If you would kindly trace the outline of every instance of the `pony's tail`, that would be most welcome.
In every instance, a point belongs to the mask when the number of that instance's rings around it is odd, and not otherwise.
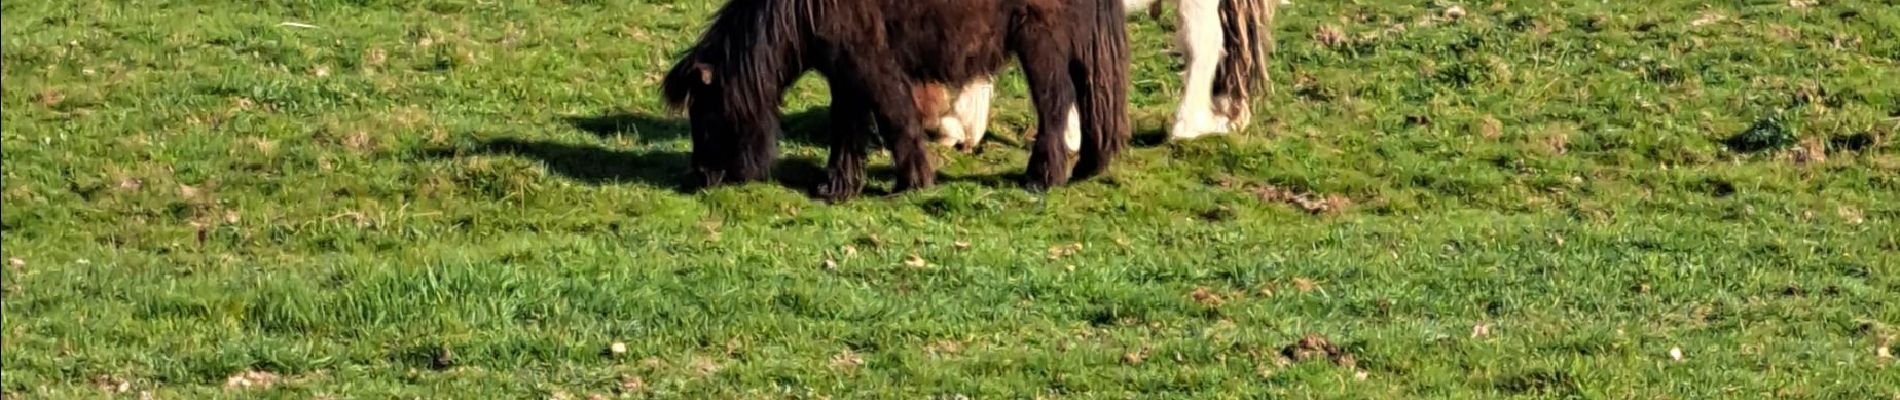
[[[1233,124],[1238,128],[1245,128],[1251,117],[1251,100],[1261,91],[1269,90],[1269,61],[1275,46],[1273,35],[1273,21],[1279,0],[1219,0],[1220,21],[1224,37],[1224,56],[1219,62],[1212,92],[1218,111],[1233,118]]]
[[[1086,178],[1106,172],[1110,162],[1127,147],[1131,134],[1127,113],[1130,60],[1126,27],[1126,14],[1122,0],[1096,0],[1087,13],[1092,21],[1084,26],[1089,27],[1078,44],[1082,75],[1076,84],[1079,109],[1083,122],[1082,151],[1072,174],[1075,178]]]

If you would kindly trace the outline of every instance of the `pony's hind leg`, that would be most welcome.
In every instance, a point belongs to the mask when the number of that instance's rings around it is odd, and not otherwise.
[[[1212,91],[1223,50],[1223,41],[1219,7],[1222,0],[1180,0],[1178,7],[1180,39],[1185,48],[1187,67],[1184,78],[1185,88],[1170,132],[1173,139],[1189,139],[1211,134],[1222,134],[1231,132],[1231,121],[1213,111]]]

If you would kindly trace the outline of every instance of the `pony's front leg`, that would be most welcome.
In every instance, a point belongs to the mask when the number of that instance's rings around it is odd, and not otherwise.
[[[871,134],[872,120],[871,110],[867,105],[868,100],[860,90],[851,90],[850,86],[833,82],[833,99],[830,110],[832,122],[827,169],[827,180],[816,189],[817,196],[831,202],[840,202],[861,194],[866,174],[867,140]]]
[[[912,97],[911,83],[891,58],[859,57],[854,60],[861,87],[868,96],[869,107],[878,122],[878,130],[892,154],[894,166],[898,174],[893,193],[934,185],[935,171],[931,163],[919,112]]]
[[[1184,45],[1187,68],[1184,76],[1185,88],[1170,132],[1173,139],[1189,139],[1211,134],[1222,134],[1231,132],[1230,120],[1214,112],[1211,96],[1223,50],[1223,35],[1219,8],[1221,0],[1180,0],[1178,7],[1180,41]]]
[[[1056,43],[1048,39],[1029,39],[1017,51],[1037,112],[1037,132],[1032,148],[1032,153],[1026,173],[1028,187],[1033,190],[1043,190],[1065,184],[1069,178],[1069,149],[1076,146],[1065,144],[1071,140],[1078,140],[1080,136],[1069,130],[1079,128],[1079,121],[1076,117],[1076,90],[1069,71],[1069,59]]]
[[[919,116],[914,109],[900,102],[874,101],[878,126],[878,130],[892,155],[894,167],[898,175],[892,193],[933,186],[935,174],[926,145],[925,135],[922,129]]]

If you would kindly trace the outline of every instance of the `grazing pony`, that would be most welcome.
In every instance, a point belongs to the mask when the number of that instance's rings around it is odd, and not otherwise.
[[[1252,114],[1250,101],[1255,91],[1266,87],[1268,58],[1274,47],[1271,26],[1279,0],[1165,0],[1177,2],[1178,34],[1185,51],[1186,64],[1184,93],[1169,132],[1172,139],[1189,139],[1211,134],[1222,134],[1241,131],[1249,124]],[[968,150],[979,144],[986,131],[993,88],[991,76],[985,75],[972,80],[952,83],[959,86],[952,111],[941,107],[946,90],[936,86],[923,89],[918,97],[920,110],[928,117],[926,129],[936,133],[938,143]],[[1151,14],[1159,14],[1159,0],[1123,0],[1127,11],[1148,9]]]
[[[1066,148],[1080,148],[1072,173],[1078,179],[1104,173],[1111,159],[1126,146],[1130,133],[1126,115],[1129,61],[1122,0],[731,0],[718,11],[711,26],[664,78],[663,93],[671,107],[689,112],[692,143],[691,170],[699,185],[708,186],[765,179],[775,158],[781,96],[807,70],[816,70],[827,78],[833,99],[827,180],[817,188],[817,196],[835,201],[858,195],[864,184],[867,140],[874,128],[892,155],[898,177],[893,192],[930,186],[935,180],[917,101],[920,85],[970,81],[996,73],[1014,53],[1027,77],[1043,132],[1067,132],[1066,118],[1079,109],[1077,135],[1044,135],[1035,142],[1025,182],[1034,190],[1063,185],[1071,176]]]

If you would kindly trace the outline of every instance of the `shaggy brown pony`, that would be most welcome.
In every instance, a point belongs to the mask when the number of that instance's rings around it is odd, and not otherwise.
[[[869,135],[875,130],[892,153],[898,176],[893,192],[930,186],[935,178],[917,105],[920,84],[967,81],[996,73],[1013,53],[1028,78],[1042,131],[1033,147],[1025,182],[1034,190],[1065,184],[1071,177],[1063,131],[1070,108],[1080,111],[1080,150],[1072,174],[1080,179],[1101,174],[1129,140],[1127,117],[1128,57],[1123,5],[1120,0],[731,0],[720,9],[711,26],[665,77],[662,91],[671,106],[689,112],[693,146],[691,171],[701,187],[765,179],[775,159],[781,94],[806,71],[816,70],[827,78],[833,99],[827,180],[816,190],[820,197],[837,201],[857,195],[863,188]]]

